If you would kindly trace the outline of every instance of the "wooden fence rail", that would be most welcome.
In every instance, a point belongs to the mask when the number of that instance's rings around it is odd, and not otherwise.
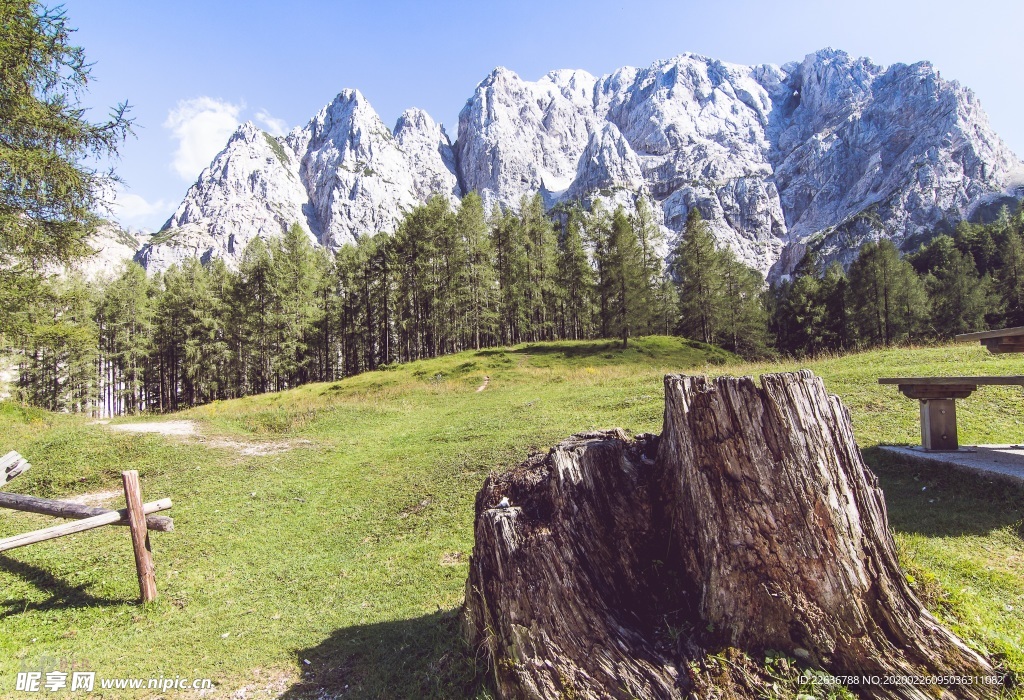
[[[123,509],[118,511],[113,511],[69,523],[54,526],[6,538],[0,540],[0,552],[93,529],[107,525],[112,525],[123,519],[129,517],[129,509]],[[156,502],[148,503],[143,506],[144,512],[148,514],[169,509],[172,504],[171,499],[164,499]]]
[[[110,513],[115,511],[105,508],[64,501],[41,498],[27,495],[0,492],[0,507],[15,510],[70,519],[84,519]],[[169,517],[154,515],[148,515],[146,521],[148,529],[164,532],[173,532],[173,520]],[[121,526],[129,526],[129,520],[125,517],[110,524]]]
[[[31,466],[21,455],[14,451],[12,451],[0,458],[0,485],[4,484],[26,472]]]
[[[122,481],[126,502],[126,509],[110,510],[64,501],[0,492],[0,507],[78,520],[72,522],[0,539],[1,552],[109,525],[126,525],[130,530],[142,602],[152,602],[157,596],[153,562],[148,530],[173,531],[173,519],[152,514],[172,508],[172,501],[168,498],[143,504],[138,472],[134,470],[122,471]],[[0,458],[0,485],[5,484],[31,467],[17,452],[10,452]]]

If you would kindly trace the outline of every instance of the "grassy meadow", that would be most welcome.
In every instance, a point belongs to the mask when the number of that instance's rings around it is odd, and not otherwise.
[[[105,677],[211,678],[216,686],[207,697],[347,697],[416,698],[490,697],[485,672],[461,642],[458,616],[471,548],[474,497],[488,472],[505,468],[575,432],[618,425],[632,432],[660,432],[664,373],[751,374],[809,367],[851,408],[856,436],[886,493],[889,514],[908,573],[931,609],[965,639],[1024,677],[1024,493],[1004,485],[884,458],[874,445],[918,442],[917,405],[876,380],[885,375],[1022,374],[1020,356],[993,356],[972,345],[886,350],[798,363],[744,364],[723,351],[676,338],[636,339],[626,351],[609,341],[562,342],[463,353],[284,392],[213,404],[147,420],[194,420],[198,436],[119,432],[82,416],[58,415],[0,402],[0,453],[16,448],[34,467],[6,489],[50,498],[119,490],[121,469],[139,469],[146,501],[172,497],[176,532],[151,534],[160,600],[144,608],[136,603],[138,590],[128,529],[108,527],[0,554],[0,697],[15,696],[15,674],[46,656]],[[990,387],[959,403],[961,442],[1016,442],[1024,438],[1024,398],[1019,389]],[[46,516],[0,511],[0,538],[56,523]],[[97,686],[94,697],[158,696],[155,691],[102,690]]]

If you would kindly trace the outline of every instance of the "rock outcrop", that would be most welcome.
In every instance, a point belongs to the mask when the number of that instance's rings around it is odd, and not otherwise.
[[[423,110],[408,110],[389,131],[359,91],[345,90],[303,127],[282,138],[271,137],[250,124],[243,124],[190,190],[155,245],[140,256],[153,269],[191,254],[236,259],[252,236],[272,236],[297,222],[320,244],[334,248],[363,235],[392,231],[404,211],[439,193],[455,204],[466,191],[478,190],[488,208],[518,206],[522,196],[540,192],[549,206],[566,199],[599,200],[631,206],[637,196],[648,196],[670,239],[683,227],[690,208],[698,207],[718,238],[748,264],[776,275],[790,271],[808,246],[817,249],[825,259],[849,260],[863,241],[884,236],[901,243],[943,222],[965,219],[978,204],[1015,191],[1021,181],[1022,164],[992,130],[974,95],[956,82],[943,80],[929,63],[883,67],[830,49],[783,66],[740,66],[686,53],[642,69],[624,68],[599,78],[580,70],[557,70],[533,82],[499,67],[478,85],[460,114],[456,143]]]

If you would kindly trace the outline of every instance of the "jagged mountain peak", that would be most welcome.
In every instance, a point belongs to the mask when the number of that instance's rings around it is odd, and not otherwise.
[[[443,126],[435,122],[425,110],[414,107],[405,110],[398,118],[395,126],[391,133],[397,137],[401,132],[418,131],[433,131],[437,130],[444,132]]]
[[[342,142],[355,135],[359,141],[364,137],[382,137],[386,140],[392,135],[369,102],[357,89],[345,89],[319,111],[308,123],[305,128],[293,131],[287,138],[297,153],[307,148],[314,148],[328,141]]]
[[[190,250],[206,247],[205,255],[237,256],[239,243],[256,235],[268,237],[297,221],[324,245],[335,248],[360,236],[392,231],[404,212],[438,193],[456,204],[465,191],[478,190],[488,209],[517,205],[523,195],[541,192],[549,205],[568,199],[605,200],[630,206],[639,192],[649,197],[671,240],[681,229],[691,208],[698,207],[721,242],[760,270],[785,273],[811,245],[826,259],[848,260],[864,239],[887,235],[898,242],[927,230],[941,220],[963,218],[977,203],[1016,186],[1023,165],[993,132],[973,93],[953,81],[944,81],[930,62],[882,66],[828,47],[784,65],[741,65],[686,52],[642,68],[624,67],[599,78],[579,69],[553,70],[533,82],[500,65],[483,78],[461,110],[455,143],[424,110],[407,109],[389,130],[359,90],[344,89],[303,127],[278,140],[242,124],[189,192],[160,239],[174,241],[174,229],[182,228]]]
[[[264,132],[251,121],[245,121],[239,125],[229,138],[227,145],[228,147],[235,141],[240,139],[250,141],[260,137]]]
[[[411,169],[413,196],[422,203],[435,194],[445,196],[453,205],[457,204],[462,194],[457,175],[455,157],[450,140],[442,125],[435,122],[423,109],[409,108],[398,118],[393,134]]]

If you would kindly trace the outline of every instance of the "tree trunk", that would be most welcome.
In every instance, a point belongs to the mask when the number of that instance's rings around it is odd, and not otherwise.
[[[828,396],[821,380],[806,372],[761,376],[762,389],[750,379],[667,376],[663,436],[641,436],[630,442],[620,430],[575,436],[505,475],[491,475],[476,499],[476,539],[466,591],[466,621],[470,641],[487,652],[501,697],[662,698],[717,697],[725,684],[731,697],[762,697],[772,678],[750,659],[772,649],[835,674],[891,676],[973,676],[974,685],[853,684],[854,692],[870,698],[987,698],[999,695],[999,685],[984,685],[979,677],[995,675],[991,665],[935,620],[913,595],[899,566],[881,492],[854,442],[849,415],[837,397]],[[735,669],[725,676],[703,673],[712,658],[749,659],[727,663]]]

